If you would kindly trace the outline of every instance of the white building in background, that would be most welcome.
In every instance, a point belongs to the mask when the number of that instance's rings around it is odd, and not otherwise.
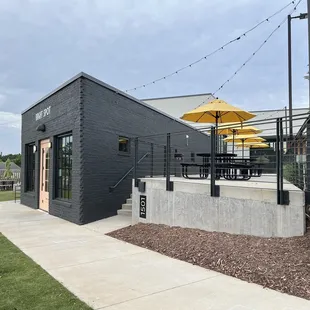
[[[202,94],[198,94],[181,96],[165,97],[159,98],[141,99],[147,104],[176,118],[180,118],[185,113],[198,107],[199,105],[207,103],[216,98],[210,93],[204,93]],[[273,148],[276,137],[276,122],[267,123],[266,120],[270,119],[281,118],[285,120],[286,115],[288,115],[288,110],[284,109],[261,110],[249,111],[257,115],[256,117],[250,120],[250,124],[264,131],[259,136],[265,138]],[[293,111],[293,118],[297,119],[293,121],[293,131],[294,135],[298,133],[306,118],[305,114],[309,112],[309,108],[295,108]],[[212,124],[208,124],[185,122],[198,129],[210,126]],[[283,130],[284,139],[289,130],[289,123],[284,121]],[[234,152],[241,156],[242,150],[236,147]],[[228,143],[227,152],[232,152],[232,145]],[[246,148],[244,153],[245,157],[249,157],[249,150]],[[297,115],[301,115],[304,114],[304,116],[296,117]],[[286,148],[286,144],[284,142],[284,148]]]

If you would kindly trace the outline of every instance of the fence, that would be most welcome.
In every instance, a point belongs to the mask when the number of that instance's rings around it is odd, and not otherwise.
[[[243,187],[246,183],[250,186],[255,186],[267,189],[275,189],[277,201],[279,205],[289,204],[289,192],[297,192],[301,190],[306,193],[306,202],[308,203],[308,191],[310,187],[310,120],[308,112],[294,115],[292,119],[293,127],[288,130],[288,116],[277,117],[256,121],[245,122],[241,127],[253,126],[262,131],[258,135],[263,139],[249,138],[243,138],[239,135],[234,135],[233,142],[225,142],[227,137],[217,135],[218,131],[212,126],[201,127],[194,132],[191,128],[187,131],[164,133],[151,136],[136,137],[134,143],[135,154],[133,175],[135,187],[140,187],[140,178],[156,178],[165,179],[166,191],[173,191],[173,181],[180,177],[187,182],[200,182],[210,187],[210,196],[215,197],[220,197],[220,186],[224,184]],[[258,147],[259,142],[265,143]]]

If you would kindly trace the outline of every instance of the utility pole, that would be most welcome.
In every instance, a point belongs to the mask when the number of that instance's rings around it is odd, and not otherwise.
[[[287,19],[288,29],[288,95],[289,99],[288,103],[289,109],[289,141],[291,141],[293,137],[293,132],[292,107],[292,64],[291,45],[291,19],[292,19],[291,15],[288,15],[288,21]]]
[[[287,21],[288,23],[288,96],[289,122],[289,134],[290,142],[293,138],[293,111],[292,102],[293,98],[292,91],[292,58],[291,37],[291,23],[292,19],[305,19],[308,17],[308,13],[301,13],[300,15],[296,16],[294,16],[288,15]],[[310,62],[310,22],[308,18],[308,37],[309,59],[309,64]],[[309,13],[310,5],[310,0],[307,0],[308,11]],[[309,95],[310,93],[310,79],[309,81]],[[309,109],[310,107],[310,94],[309,96]]]

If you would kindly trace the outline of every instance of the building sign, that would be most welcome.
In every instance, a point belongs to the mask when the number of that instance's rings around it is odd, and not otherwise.
[[[140,195],[140,218],[142,218],[146,219],[146,196],[144,195]]]
[[[50,106],[45,109],[37,113],[36,113],[35,117],[36,121],[40,120],[45,117],[49,115],[50,115],[51,110],[51,106]]]

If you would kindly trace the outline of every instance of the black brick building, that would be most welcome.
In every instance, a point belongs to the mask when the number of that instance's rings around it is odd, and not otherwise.
[[[112,192],[110,187],[115,185],[133,165],[133,147],[131,142],[133,137],[169,132],[187,132],[191,137],[188,153],[209,150],[209,138],[191,127],[104,83],[84,73],[80,73],[45,97],[22,113],[22,182],[21,203],[35,209],[40,208],[54,215],[78,224],[83,224],[116,214],[118,210],[131,192],[131,176],[126,177]],[[184,144],[185,134],[172,137],[172,146]],[[143,163],[144,168],[139,175],[147,175],[149,159]],[[139,151],[139,157],[149,150],[146,143]],[[165,141],[165,135],[155,138],[156,142]]]

